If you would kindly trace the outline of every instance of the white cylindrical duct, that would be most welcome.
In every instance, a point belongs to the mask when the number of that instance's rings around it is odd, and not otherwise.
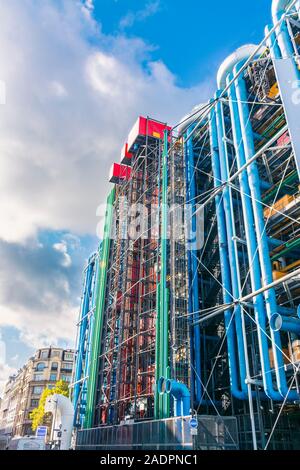
[[[231,72],[236,64],[245,59],[247,59],[254,53],[258,46],[252,44],[248,44],[241,47],[227,57],[222,63],[217,73],[217,84],[219,89],[225,88],[226,84],[226,79],[227,75]],[[263,49],[260,51],[263,52]]]
[[[276,34],[278,45],[283,59],[284,58],[289,58],[293,56],[295,52],[292,43],[291,38],[284,20],[276,28]],[[291,4],[291,0],[273,0],[272,5],[272,18],[274,26],[279,22]],[[300,14],[299,7],[300,1],[298,0],[291,10],[289,10],[289,14],[298,11],[298,15]],[[298,75],[298,72],[295,73]]]
[[[198,104],[192,109],[191,113],[190,113],[186,115],[182,118],[178,127],[178,134],[181,136],[188,128],[197,118],[198,117],[200,117],[201,111],[206,104]]]
[[[68,450],[70,449],[72,434],[73,423],[74,409],[70,399],[62,395],[58,394],[48,396],[46,401],[45,408],[45,412],[51,412],[53,416],[53,424],[52,429],[60,429],[61,433],[60,444],[60,450]]]
[[[286,8],[291,4],[291,0],[273,0],[272,5],[271,11],[272,13],[272,18],[274,25],[281,19],[282,15],[285,11]],[[296,10],[297,8],[297,3],[298,3],[298,8],[299,10],[299,2],[298,2],[297,1],[295,8]]]

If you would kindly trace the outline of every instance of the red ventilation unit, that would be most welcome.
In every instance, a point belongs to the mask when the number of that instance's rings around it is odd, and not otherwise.
[[[123,164],[130,165],[132,161],[133,154],[132,153],[128,151],[128,143],[127,143],[123,146],[121,154],[121,163]]]
[[[137,120],[130,133],[128,137],[128,151],[131,152],[134,150],[134,145],[137,144],[139,145],[145,142],[146,138],[151,139],[163,139],[165,130],[170,130],[172,128],[163,123],[140,116]]]
[[[114,162],[111,168],[109,178],[109,182],[113,183],[118,184],[125,180],[129,180],[131,172],[131,168],[125,165],[119,164]]]

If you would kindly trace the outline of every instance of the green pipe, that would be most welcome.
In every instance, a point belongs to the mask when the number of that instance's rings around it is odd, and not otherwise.
[[[277,125],[279,123],[284,121],[284,115],[280,115],[273,121],[272,122],[265,130],[262,134],[263,137],[266,138],[270,138],[271,136],[269,135],[270,131],[272,131]]]
[[[169,289],[165,287],[164,292],[164,305],[161,301],[160,310],[164,313],[160,315],[160,344],[159,355],[158,355],[160,364],[159,373],[160,374],[158,378],[162,377],[166,378],[170,378],[169,355],[169,293]],[[159,395],[160,399],[159,412],[159,418],[168,418],[170,414],[170,397],[168,393],[163,395]],[[162,294],[162,290],[160,287],[160,299]]]
[[[166,379],[170,379],[171,377],[170,373],[169,356],[169,297],[170,297],[169,293],[169,289],[166,289],[166,315],[164,335],[164,341],[166,348],[165,354],[166,356],[166,360],[165,375]],[[170,394],[165,393],[164,396],[164,418],[169,418],[170,416]]]
[[[156,369],[159,373],[160,376],[166,377],[168,373],[169,359],[169,297],[166,280],[167,276],[167,246],[168,224],[168,213],[167,200],[168,178],[167,164],[168,148],[168,132],[164,131],[164,142],[162,158],[162,198],[161,221],[161,233],[160,256],[160,282],[157,287],[159,290],[159,297],[160,305],[159,309],[160,313],[159,318],[159,338],[158,342],[160,348],[156,350]],[[158,414],[159,418],[165,418],[169,417],[170,409],[169,402],[171,398],[165,396],[158,400]],[[158,384],[156,381],[156,388]]]
[[[162,286],[161,288],[162,282],[162,274],[160,274],[159,293],[160,306],[159,307],[160,312],[159,325],[159,349],[157,358],[159,370],[159,378],[164,376],[164,337],[163,333],[164,325],[164,312],[163,297]],[[159,419],[163,418],[163,396],[159,394],[159,406],[158,415]],[[162,265],[162,260],[161,263]]]
[[[155,348],[155,381],[156,387],[155,385],[154,406],[154,415],[155,419],[159,419],[160,409],[160,401],[161,397],[158,391],[157,387],[158,381],[161,375],[160,361],[158,360],[160,355],[160,285],[158,282],[156,289],[156,325]]]
[[[273,256],[272,256],[271,260],[274,261],[278,259],[287,253],[300,246],[300,237],[299,239],[289,242],[284,245],[285,247],[283,250]]]
[[[95,405],[96,391],[100,349],[101,343],[103,321],[103,317],[105,302],[106,285],[107,277],[107,272],[109,257],[111,236],[113,216],[113,206],[115,198],[115,188],[113,188],[107,199],[107,203],[103,238],[101,254],[99,261],[99,281],[97,287],[95,316],[91,347],[91,359],[89,376],[87,382],[87,397],[86,412],[84,426],[86,428],[92,428]]]
[[[163,204],[162,213],[162,243],[161,247],[162,251],[161,262],[162,267],[161,270],[161,298],[163,315],[162,336],[163,340],[162,363],[163,367],[162,376],[167,377],[169,362],[169,301],[168,303],[169,298],[166,280],[167,276],[167,246],[168,224],[168,207],[167,203],[168,175],[167,159],[168,155],[168,132],[165,130],[164,135],[163,164],[163,168],[162,173],[163,177],[162,186],[162,200]],[[166,393],[163,401],[162,418],[169,418],[168,410],[169,408],[168,404],[170,399]]]

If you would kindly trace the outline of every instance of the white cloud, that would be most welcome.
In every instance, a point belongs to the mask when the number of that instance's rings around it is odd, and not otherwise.
[[[47,0],[41,2],[12,0],[0,3],[0,14],[2,21],[0,32],[0,73],[7,86],[7,104],[0,107],[0,210],[1,214],[0,237],[9,241],[19,241],[34,235],[40,227],[56,230],[65,229],[78,233],[95,233],[96,223],[95,210],[99,202],[104,200],[109,187],[106,176],[113,161],[118,160],[120,151],[128,133],[138,114],[152,115],[159,119],[176,121],[204,95],[209,96],[210,86],[205,84],[189,89],[177,87],[175,78],[162,62],[149,62],[150,48],[140,39],[128,39],[123,36],[112,37],[103,35],[93,22],[86,20],[77,2],[62,1],[54,2]],[[92,2],[86,2],[85,7],[92,10]]]
[[[72,263],[72,259],[67,250],[67,243],[64,241],[61,242],[53,244],[53,248],[57,251],[61,253],[62,255],[61,265],[64,267],[70,267]]]
[[[67,97],[68,93],[66,89],[63,84],[58,81],[53,80],[49,85],[50,91],[52,91],[53,95],[59,98]]]
[[[40,312],[39,315],[34,312],[30,312],[27,308],[20,308],[14,311],[9,308],[2,309],[1,316],[6,314],[6,320],[3,321],[3,326],[12,326],[20,330],[20,345],[23,343],[35,349],[48,346],[51,344],[65,344],[73,348],[76,336],[76,323],[78,316],[78,308],[66,302],[61,304],[59,310],[54,310],[47,312]],[[45,296],[45,300],[52,301],[56,299],[50,296]]]
[[[197,103],[208,98],[214,85],[209,82],[190,88],[181,88],[176,83],[176,78],[162,62],[152,62],[151,47],[138,38],[128,39],[125,35],[105,36],[92,18],[93,2],[88,0],[83,2],[64,0],[38,2],[34,0],[0,2],[0,79],[6,83],[6,105],[0,107],[0,240],[2,247],[0,278],[0,324],[19,328],[24,341],[37,347],[62,340],[70,341],[75,337],[74,326],[78,308],[74,306],[80,295],[80,288],[73,278],[79,277],[65,245],[46,246],[37,242],[38,230],[69,231],[75,245],[82,234],[95,234],[97,222],[96,207],[105,200],[109,187],[107,177],[111,163],[119,160],[120,150],[138,114],[149,115],[161,120],[175,123]]]
[[[9,376],[15,373],[16,372],[16,368],[11,366],[7,363],[7,350],[6,345],[2,337],[2,332],[0,329],[0,396],[2,396],[3,390]],[[15,357],[11,359],[11,363],[17,360],[18,359],[17,354]]]
[[[93,0],[85,0],[85,5],[88,10],[93,11],[94,9],[94,4]]]
[[[121,29],[129,28],[129,27],[133,26],[134,23],[146,20],[147,18],[152,16],[156,14],[160,9],[160,0],[156,0],[154,1],[150,1],[146,3],[145,7],[139,10],[135,11],[130,11],[120,20],[119,25]]]
[[[31,347],[39,347],[64,341],[71,345],[75,342],[75,325],[78,315],[80,300],[81,277],[82,267],[78,259],[74,262],[68,252],[72,245],[68,244],[69,237],[67,237],[52,245],[37,243],[34,239],[25,245],[0,241],[0,257],[2,261],[0,268],[0,327],[16,327],[20,332],[20,341],[25,343]],[[6,362],[7,358],[2,360],[2,363]],[[70,244],[74,243],[70,237]]]
[[[19,354],[14,354],[16,355],[10,358],[11,362],[17,362],[19,359]]]
[[[16,374],[17,370],[17,368],[9,366],[8,364],[0,364],[0,395],[1,397],[4,391],[4,388],[9,377],[10,376]]]
[[[99,51],[92,55],[87,62],[87,77],[95,91],[99,92],[104,98],[119,97],[120,99],[129,84],[126,79],[126,67],[120,63],[112,56],[107,55]],[[120,83],[120,77],[121,77],[125,80]]]
[[[83,14],[88,21],[93,21],[92,18],[92,14],[94,10],[94,0],[83,0],[83,3],[81,7]]]

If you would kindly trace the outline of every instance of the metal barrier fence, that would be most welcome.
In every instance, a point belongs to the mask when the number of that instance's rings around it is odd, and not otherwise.
[[[222,417],[209,415],[207,416],[198,416],[198,431],[196,436],[194,436],[194,449],[199,450],[239,450],[238,430],[237,419],[234,417]]]
[[[136,450],[140,449],[151,450],[189,450],[193,449],[208,450],[233,450],[238,449],[238,436],[236,419],[232,417],[221,418],[213,416],[202,416],[198,418],[198,434],[192,437],[189,423],[191,418],[187,417],[170,418],[163,420],[157,420],[120,425],[100,427],[83,430],[79,430],[77,434],[76,449],[81,450],[127,450],[131,449]]]

